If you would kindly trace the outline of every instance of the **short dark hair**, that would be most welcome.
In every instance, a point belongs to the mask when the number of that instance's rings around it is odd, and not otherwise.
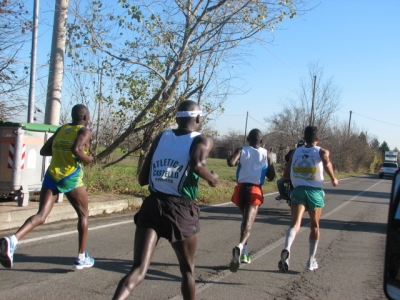
[[[177,111],[189,111],[200,110],[200,106],[195,102],[191,100],[186,100],[182,102],[178,105]]]
[[[258,142],[262,140],[262,134],[260,130],[258,129],[252,129],[249,133],[247,138],[249,142]]]
[[[86,106],[82,104],[78,104],[74,106],[71,111],[71,116],[74,121],[79,121],[83,120],[84,116],[88,114],[88,110]]]
[[[307,126],[304,131],[304,138],[308,145],[315,142],[317,138],[319,138],[318,134],[318,130],[316,126]]]

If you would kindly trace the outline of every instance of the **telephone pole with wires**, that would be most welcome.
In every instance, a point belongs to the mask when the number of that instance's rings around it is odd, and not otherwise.
[[[316,81],[316,75],[312,76],[314,77],[313,86],[312,98],[312,102],[310,118],[310,125],[313,126],[314,124],[314,118],[315,120],[314,113],[314,105],[315,97]]]
[[[246,143],[247,128],[248,116],[248,110],[246,114],[245,130],[243,145],[247,144]]]
[[[350,111],[349,121],[348,128],[348,136],[350,133],[350,127],[351,123],[352,111]]]

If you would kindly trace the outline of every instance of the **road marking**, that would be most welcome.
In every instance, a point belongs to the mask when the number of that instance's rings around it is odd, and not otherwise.
[[[23,240],[18,242],[18,244],[22,244],[34,242],[48,239],[60,237],[62,236],[74,234],[78,232],[77,230],[72,230],[74,231],[71,231],[55,234],[45,236],[34,238]],[[89,231],[101,229],[110,227],[115,226],[123,225],[128,223],[132,223],[134,221],[132,220],[126,220],[128,221],[123,221],[115,223],[103,225],[98,226],[94,227],[88,229]]]
[[[227,277],[233,273],[227,269],[219,274],[214,276],[207,279],[208,283],[204,283],[196,284],[196,295],[211,287],[214,284],[219,282]],[[258,259],[266,254],[270,252],[285,242],[285,237],[278,240],[257,252],[252,256],[252,263]],[[384,180],[380,180],[365,190],[360,192],[359,193],[340,205],[333,210],[327,213],[322,215],[320,219],[324,219],[341,209],[354,200],[377,185]],[[303,224],[297,234],[301,233],[303,231],[308,228],[309,222]],[[179,300],[183,299],[181,295],[178,295],[170,300]],[[246,268],[246,265],[243,267]]]
[[[77,230],[72,230],[74,231],[71,231],[55,234],[34,238],[23,240],[18,242],[18,244],[25,244],[58,237],[74,234],[78,232]],[[126,220],[128,221],[124,221],[110,224],[102,225],[94,227],[90,227],[88,230],[90,231],[95,230],[116,226],[127,224],[133,222],[133,220]],[[363,192],[360,193],[342,204],[332,211],[325,216],[327,216],[338,210],[344,206],[347,205],[347,202],[354,200],[353,198],[357,197],[366,191],[383,181],[384,180],[381,180]],[[200,210],[204,210],[215,207],[223,206],[228,205],[233,203],[229,201],[230,202],[226,202],[209,206],[205,206],[200,208]],[[274,192],[272,193],[264,194],[264,196],[267,196],[272,195],[277,193],[278,192]],[[272,248],[270,251],[275,248]],[[321,218],[322,219],[325,215]],[[264,255],[265,253],[261,254]]]
[[[217,283],[232,274],[228,269],[223,271],[219,274],[213,277],[207,279],[212,282],[196,284],[196,294],[198,294],[209,288],[216,283]],[[337,207],[331,211],[321,216],[321,219],[324,219],[341,209],[357,198],[377,185],[384,180],[380,180],[365,190],[359,193]],[[270,252],[285,242],[285,237],[281,238],[270,245],[259,251],[252,256],[252,261],[255,261],[266,254]],[[77,230],[55,234],[34,238],[23,240],[17,244],[25,244],[58,237],[74,234],[78,232]],[[89,231],[112,227],[126,224],[134,222],[132,220],[128,220],[115,223],[102,225],[94,227],[89,228]],[[233,203],[231,202],[226,202],[210,206],[206,206],[199,209],[203,210],[208,209],[214,207],[223,206]],[[309,223],[305,223],[299,230],[298,234],[305,230]],[[176,300],[182,299],[181,294],[171,299]],[[264,196],[276,194],[276,192],[272,193],[266,194]]]

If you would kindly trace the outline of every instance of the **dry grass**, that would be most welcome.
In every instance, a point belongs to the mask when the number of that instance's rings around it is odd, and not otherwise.
[[[148,194],[147,186],[142,188],[138,183],[136,174],[137,170],[137,156],[132,156],[113,166],[102,170],[100,166],[95,166],[85,167],[85,177],[84,181],[90,195],[99,195],[103,194],[114,195],[126,195],[143,196]],[[236,185],[235,178],[236,168],[228,167],[226,161],[222,159],[207,159],[208,168],[218,174],[220,181],[218,187],[214,188],[210,187],[202,178],[199,183],[199,193],[197,201],[202,204],[207,204],[224,202],[230,199],[235,185]],[[277,171],[277,175],[274,181],[265,183],[263,187],[263,193],[269,193],[277,191],[276,180],[280,178],[281,174],[281,167],[278,163],[276,166]],[[363,173],[352,172],[354,173],[339,173],[335,174],[338,179],[354,176],[362,175]]]

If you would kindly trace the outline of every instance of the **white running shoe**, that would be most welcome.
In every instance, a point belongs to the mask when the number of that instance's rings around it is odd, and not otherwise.
[[[0,239],[0,263],[6,268],[12,268],[13,264],[13,257],[14,253],[17,248],[17,247],[12,241],[11,237],[4,237]]]
[[[318,269],[318,264],[316,260],[314,259],[312,263],[309,260],[306,265],[306,270],[308,270],[312,271]]]
[[[76,258],[76,260],[73,266],[76,269],[80,270],[85,268],[89,268],[93,266],[94,264],[94,259],[90,257],[88,253],[86,251],[85,253],[85,257],[84,259]]]

